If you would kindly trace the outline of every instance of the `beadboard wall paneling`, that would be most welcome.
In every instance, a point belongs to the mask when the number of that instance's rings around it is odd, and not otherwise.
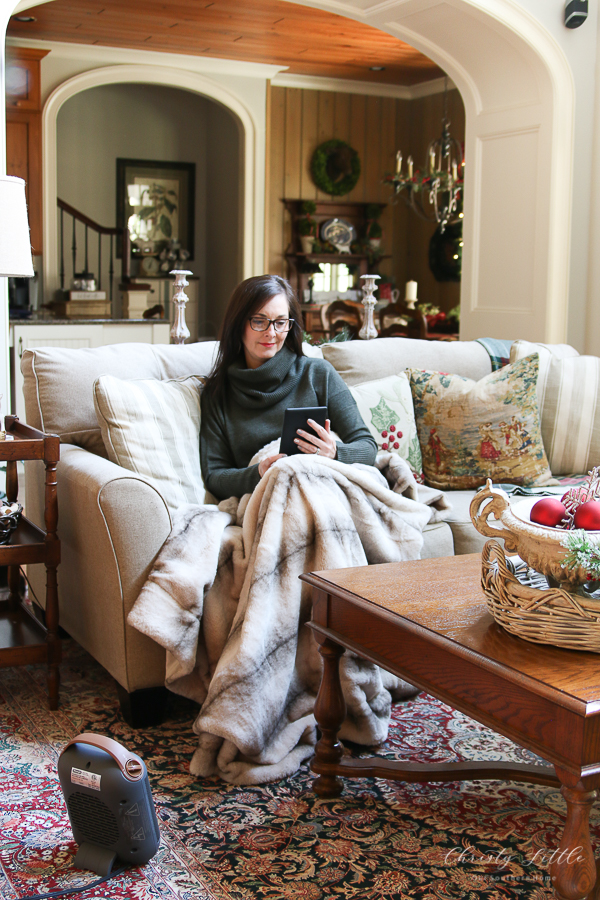
[[[269,86],[268,99],[267,213],[265,264],[268,272],[285,276],[287,272],[285,253],[291,239],[291,223],[282,203],[282,198],[322,200],[331,199],[314,185],[310,173],[310,162],[315,149],[321,142],[335,138],[346,141],[357,150],[361,163],[361,175],[355,188],[346,198],[352,201],[388,203],[380,221],[384,232],[384,253],[393,257],[380,263],[380,273],[393,276],[400,288],[409,278],[419,282],[419,298],[448,309],[458,304],[460,296],[460,284],[437,283],[429,270],[428,259],[429,240],[435,229],[430,223],[419,220],[400,198],[394,199],[391,189],[382,182],[383,175],[394,170],[396,149],[402,148],[405,160],[411,152],[417,167],[423,164],[428,142],[440,134],[443,105],[443,94],[409,101],[395,98]],[[452,133],[460,140],[464,140],[464,110],[458,90],[448,94],[449,116],[452,122]]]

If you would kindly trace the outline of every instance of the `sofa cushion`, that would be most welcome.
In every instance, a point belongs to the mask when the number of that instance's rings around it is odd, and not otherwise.
[[[393,449],[408,462],[411,469],[420,481],[423,477],[421,452],[415,420],[410,384],[406,372],[350,387],[350,391],[356,402],[361,416],[377,443],[379,450]]]
[[[452,531],[453,539],[454,555],[460,555],[474,553],[481,553],[484,545],[490,538],[480,533],[474,528],[470,516],[470,504],[476,492],[475,490],[454,490],[446,496],[451,505],[450,511],[445,514],[445,522]]]
[[[170,509],[175,510],[184,503],[204,503],[204,488],[200,469],[199,450],[201,377],[191,376],[170,380],[149,379],[128,381],[105,375],[99,377],[94,384],[94,398],[99,425],[111,461],[151,482],[160,492]]]
[[[467,489],[482,485],[488,477],[495,481],[522,484],[541,484],[552,479],[541,437],[536,390],[538,355],[534,355],[499,369],[477,382],[455,375],[410,368],[409,373],[426,483],[440,489]]]
[[[372,340],[360,340],[322,345],[323,355],[334,367],[349,386],[399,373],[410,367],[451,372],[471,379],[478,380],[491,372],[491,361],[488,353],[478,341],[455,342],[429,341],[397,337]]]
[[[538,346],[540,365],[540,375],[538,381],[538,397],[540,412],[542,437],[553,475],[567,475],[575,473],[586,473],[595,466],[600,465],[600,358],[592,356],[579,356],[576,351],[568,356],[558,355],[565,345]],[[514,348],[514,355],[517,360],[530,344],[519,340]]]
[[[78,348],[47,347],[24,351],[21,363],[24,380],[24,396],[28,423],[46,432],[58,434],[62,442],[75,444],[106,458],[106,453],[94,407],[93,384],[100,375],[109,374],[121,379],[162,379],[175,378],[193,373],[200,375],[208,374],[213,364],[217,343],[212,341],[180,345],[153,345],[142,343],[125,343],[92,348]]]

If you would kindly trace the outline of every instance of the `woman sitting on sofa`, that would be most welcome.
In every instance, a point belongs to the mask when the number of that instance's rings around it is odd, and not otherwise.
[[[352,395],[342,379],[328,361],[304,356],[302,348],[302,316],[300,307],[288,282],[277,276],[265,275],[245,279],[234,291],[225,314],[217,359],[203,390],[201,401],[201,467],[206,488],[219,500],[250,493],[268,470],[283,454],[272,455],[251,466],[251,459],[265,446],[280,436],[286,408],[326,406],[329,415],[324,428],[309,419],[316,436],[299,429],[295,440],[301,452],[320,455],[348,463],[374,464],[377,449],[375,441],[364,424]],[[331,428],[341,440],[335,441]]]

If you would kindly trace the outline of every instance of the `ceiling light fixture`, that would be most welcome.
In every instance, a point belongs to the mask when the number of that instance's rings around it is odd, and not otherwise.
[[[427,151],[425,172],[415,171],[412,155],[407,158],[407,173],[402,173],[402,151],[396,153],[396,170],[394,174],[385,176],[384,181],[394,185],[395,194],[402,194],[403,198],[420,217],[429,221],[437,221],[443,234],[447,225],[463,218],[459,208],[459,199],[462,192],[464,177],[464,161],[462,147],[456,139],[451,137],[449,128],[450,124],[447,113],[447,102],[448,80],[446,76],[444,94],[444,108],[441,137],[430,142]]]

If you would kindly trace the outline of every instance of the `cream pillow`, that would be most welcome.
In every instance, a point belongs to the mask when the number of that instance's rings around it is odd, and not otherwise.
[[[598,357],[573,355],[559,359],[550,349],[539,350],[541,385],[538,381],[538,399],[540,411],[542,439],[553,475],[586,474],[592,467],[600,465],[600,361]],[[522,353],[522,347],[516,347],[515,355]]]
[[[403,373],[351,386],[349,389],[356,402],[362,418],[377,443],[379,450],[389,450],[397,453],[408,462],[411,469],[419,480],[423,479],[422,459],[415,418],[410,384],[407,375]]]
[[[118,465],[136,473],[157,487],[171,511],[186,503],[204,504],[205,491],[201,475],[199,453],[200,411],[200,394],[203,380],[199,375],[170,380],[155,379],[128,381],[104,374],[95,380],[94,387],[94,400],[98,421],[109,458]]]

